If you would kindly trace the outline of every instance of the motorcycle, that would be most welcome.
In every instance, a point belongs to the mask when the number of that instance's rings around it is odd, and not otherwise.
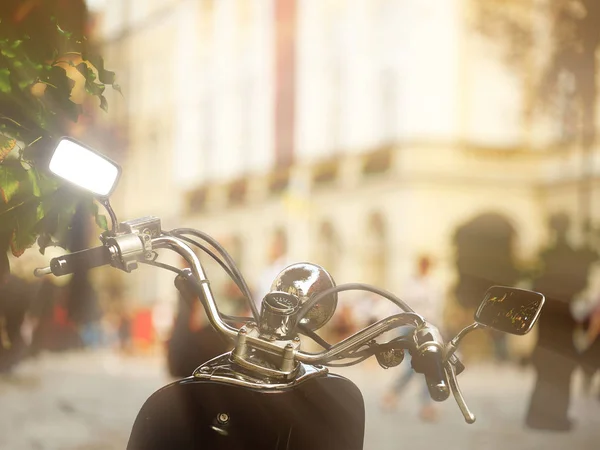
[[[70,138],[61,138],[49,163],[50,171],[67,182],[93,193],[109,212],[111,228],[100,236],[101,246],[53,258],[47,268],[36,269],[35,274],[62,276],[77,270],[109,265],[129,273],[143,263],[175,272],[175,285],[188,300],[201,302],[214,329],[233,344],[233,350],[203,363],[188,377],[165,386],[153,394],[141,408],[133,426],[127,448],[131,450],[176,449],[324,449],[357,450],[363,449],[365,410],[361,392],[350,380],[330,372],[330,368],[355,365],[375,355],[380,366],[387,369],[402,363],[406,350],[410,353],[413,369],[424,376],[430,396],[437,402],[446,401],[452,393],[467,423],[475,423],[475,417],[468,407],[456,378],[465,368],[455,353],[461,341],[472,330],[487,328],[522,336],[530,331],[539,316],[545,299],[542,294],[512,287],[494,286],[489,289],[475,315],[473,323],[448,342],[444,342],[439,330],[392,293],[367,284],[357,283],[338,285],[324,268],[310,263],[293,264],[281,271],[264,297],[259,311],[235,262],[218,242],[202,231],[185,227],[165,232],[158,217],[144,217],[119,223],[108,199],[122,173],[120,167],[104,156]],[[375,322],[332,346],[316,333],[335,313],[339,291],[362,290],[377,294],[398,306],[399,313]],[[231,317],[220,312],[212,292],[209,279],[194,248],[200,249],[218,262],[245,295],[253,317]],[[174,251],[184,258],[189,267],[180,269],[158,261],[161,250]],[[314,354],[303,350],[301,335],[316,342],[324,349]],[[378,342],[378,336],[398,328],[398,335],[386,342]]]

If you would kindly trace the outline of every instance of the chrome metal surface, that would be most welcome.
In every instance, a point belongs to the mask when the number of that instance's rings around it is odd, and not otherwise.
[[[300,300],[300,305],[304,304],[313,296],[325,290],[335,286],[335,282],[329,273],[323,268],[315,264],[305,262],[293,264],[287,267],[280,272],[272,284],[271,291],[279,291],[286,292],[295,296]],[[337,292],[315,305],[301,321],[302,324],[314,331],[322,327],[330,320],[334,313],[337,305]]]
[[[378,362],[382,368],[386,369],[397,366],[403,362],[404,358],[404,349],[394,349],[396,348],[376,353],[376,357]]]
[[[323,364],[334,359],[343,353],[354,348],[358,348],[361,345],[377,337],[383,333],[390,330],[403,325],[414,325],[415,327],[424,324],[424,320],[420,315],[413,313],[405,312],[381,320],[369,326],[336,344],[328,350],[316,354],[306,353],[300,351],[296,352],[296,359],[302,362],[312,364]]]
[[[118,231],[118,226],[117,217],[108,197],[99,200],[100,202],[104,207],[108,213],[111,220],[111,231],[113,235]]]
[[[424,352],[429,351],[432,346],[442,352],[446,351],[443,345],[443,338],[437,327],[430,324],[426,323],[417,327],[413,335],[416,347],[415,352]]]
[[[296,362],[296,352],[300,347],[300,340],[280,340],[274,339],[270,341],[265,340],[265,337],[255,324],[247,324],[239,330],[236,346],[232,352],[231,359],[240,366],[262,377],[277,379],[289,380],[296,376],[300,364]]]
[[[51,267],[49,265],[48,267],[40,268],[36,268],[34,271],[34,276],[38,277],[42,277],[44,276],[52,273]]]
[[[196,369],[193,374],[194,379],[203,379],[263,390],[276,390],[289,388],[297,385],[309,379],[320,376],[324,376],[328,373],[328,369],[324,367],[317,367],[310,365],[300,364],[296,375],[293,379],[286,381],[276,380],[257,376],[241,371],[230,358],[231,353],[226,353],[207,362]]]
[[[234,357],[240,365],[244,365],[250,370],[256,371],[264,377],[287,378],[294,375],[298,365],[289,371],[291,353],[286,347],[290,342],[293,346],[293,361],[311,364],[325,364],[329,361],[340,359],[343,353],[357,348],[387,331],[403,325],[421,326],[425,321],[421,316],[413,312],[405,312],[387,318],[377,322],[336,344],[329,349],[319,353],[307,353],[300,351],[300,340],[267,340],[261,336],[257,324],[247,324],[244,328],[246,332],[234,351]],[[223,322],[220,316],[204,270],[197,256],[185,242],[176,237],[163,235],[151,240],[154,248],[169,248],[179,253],[190,264],[192,272],[200,282],[206,302],[206,311],[210,322],[217,331],[234,341],[238,336],[238,330]],[[304,273],[307,277],[309,272],[315,274],[316,279],[307,280],[308,285],[294,283],[286,276],[277,278],[282,282],[273,284],[284,288],[284,282],[288,282],[288,292],[300,294],[307,299],[321,290],[319,286],[326,288],[333,280],[327,281],[328,274],[318,266],[303,263],[305,267]],[[266,360],[254,354],[252,350],[258,350],[281,359],[275,368],[261,365]],[[291,276],[297,276],[297,271],[284,272]],[[314,273],[314,266],[319,269]],[[336,297],[333,306],[338,302]]]
[[[114,264],[117,267],[127,272],[130,272],[138,267],[137,262],[138,260],[143,258],[145,254],[145,248],[142,238],[136,234],[122,234],[120,235],[104,237],[104,245],[116,248],[118,251],[118,258],[113,258]]]
[[[284,292],[274,291],[267,294],[262,301],[259,327],[262,334],[266,336],[274,337],[277,339],[284,339],[293,338],[294,328],[295,328],[294,315],[299,310],[299,299],[294,295]]]
[[[484,326],[478,323],[474,323],[464,328],[450,341],[446,344],[445,353],[445,359],[447,360],[454,354],[457,349],[460,342],[466,335],[475,330],[484,327]]]
[[[452,392],[461,412],[464,416],[465,420],[468,424],[473,424],[476,420],[476,416],[471,412],[466,404],[464,397],[461,391],[457,381],[456,376],[453,365],[449,363],[445,363],[445,369],[446,373],[450,386]]]
[[[155,238],[161,235],[161,223],[160,218],[153,216],[146,216],[139,218],[119,223],[119,231],[122,233],[128,233],[149,234],[151,238]]]
[[[235,339],[239,331],[223,322],[220,316],[207,278],[199,259],[192,249],[183,241],[173,236],[160,236],[151,240],[154,248],[170,248],[178,253],[190,264],[192,272],[197,278],[201,282],[201,286],[206,303],[206,312],[211,325],[225,336],[231,339]]]

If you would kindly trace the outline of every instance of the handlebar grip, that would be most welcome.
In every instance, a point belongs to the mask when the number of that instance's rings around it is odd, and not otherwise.
[[[58,257],[54,258],[50,261],[50,271],[56,276],[60,276],[70,274],[77,270],[86,270],[108,264],[111,262],[111,253],[109,248],[105,246],[101,246],[90,249],[87,249]]]
[[[450,393],[448,382],[443,365],[443,359],[441,351],[436,348],[431,350],[427,349],[422,353],[413,357],[413,369],[418,372],[424,374],[429,393],[431,397],[434,401],[440,402],[445,400],[449,397]]]

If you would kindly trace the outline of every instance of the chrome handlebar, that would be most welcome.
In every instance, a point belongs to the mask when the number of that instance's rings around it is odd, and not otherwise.
[[[171,249],[180,254],[188,263],[194,275],[197,279],[201,286],[202,294],[206,300],[206,312],[211,325],[218,331],[228,338],[235,339],[239,331],[224,322],[221,318],[218,311],[214,297],[210,288],[210,284],[199,259],[192,249],[182,240],[172,236],[162,235],[152,239],[153,248],[158,249],[162,248]]]
[[[456,357],[451,358],[456,347],[456,341],[446,345],[435,328],[428,325],[421,315],[413,312],[403,312],[383,319],[361,330],[323,351],[318,353],[310,353],[301,351],[298,337],[290,341],[279,341],[271,342],[261,337],[256,324],[251,323],[239,330],[226,323],[221,317],[206,274],[198,257],[186,242],[176,236],[163,234],[155,225],[152,229],[139,227],[129,229],[127,233],[106,236],[103,241],[112,256],[111,265],[129,272],[137,266],[137,261],[152,260],[155,256],[154,249],[170,249],[182,256],[188,264],[203,301],[209,321],[216,331],[236,342],[237,346],[232,355],[234,359],[244,353],[246,344],[254,345],[261,350],[284,357],[281,371],[262,368],[271,372],[287,375],[292,373],[295,361],[312,365],[326,365],[333,361],[346,358],[352,358],[351,352],[375,340],[381,334],[401,326],[412,326],[415,330],[407,335],[405,342],[409,350],[417,355],[421,352],[436,352],[442,360],[442,366],[449,383],[449,387],[443,382],[436,385],[441,393],[440,400],[445,400],[451,390],[467,422],[472,424],[476,419],[467,407],[457,382],[454,364]],[[51,264],[50,268],[36,269],[35,276],[42,276],[49,273],[55,273]],[[422,338],[424,332],[428,337]]]

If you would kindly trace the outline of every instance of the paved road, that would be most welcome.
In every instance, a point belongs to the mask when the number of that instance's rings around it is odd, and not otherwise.
[[[13,375],[0,377],[0,449],[21,450],[114,450],[124,448],[131,425],[141,404],[154,390],[169,381],[159,358],[144,357],[128,358],[105,352],[96,353],[85,352],[62,355],[45,355],[21,365]],[[364,450],[380,450],[409,448],[413,450],[439,448],[455,450],[529,450],[600,449],[600,403],[577,396],[573,402],[571,415],[578,420],[578,429],[571,433],[543,433],[524,430],[522,420],[533,378],[531,371],[505,367],[482,366],[469,368],[460,378],[463,390],[472,409],[479,416],[475,425],[466,425],[452,399],[440,405],[441,416],[437,424],[422,423],[417,417],[418,385],[415,379],[394,413],[383,413],[379,408],[379,398],[397,373],[391,369],[386,372],[371,364],[364,367],[345,369],[337,371],[353,379],[364,393],[367,411],[367,428]]]

